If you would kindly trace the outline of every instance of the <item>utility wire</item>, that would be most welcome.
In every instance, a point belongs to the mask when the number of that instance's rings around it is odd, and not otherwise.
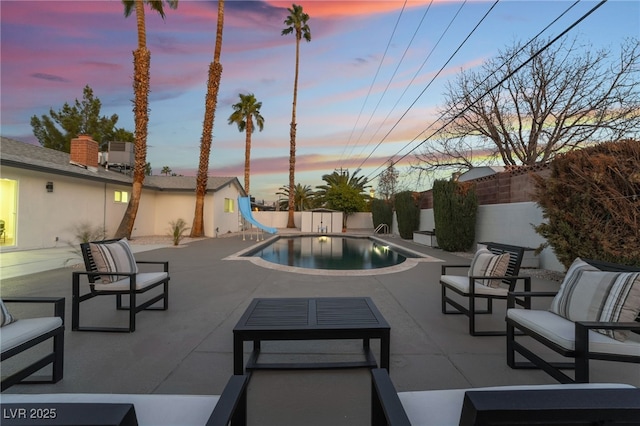
[[[419,24],[418,25],[415,30],[412,37],[404,51],[402,56],[398,63],[383,92],[369,118],[367,122],[363,127],[359,137],[354,144],[348,156],[350,156],[362,137],[365,131],[368,127],[386,94],[409,50],[428,13],[433,2],[433,0],[431,1],[424,13]],[[371,142],[371,140],[362,148],[361,152],[363,152]],[[466,1],[462,4],[466,3]]]
[[[490,74],[472,90],[473,93],[488,80],[495,75],[498,71],[500,69],[515,58],[531,44],[553,25],[558,21],[582,0],[576,0],[573,4],[566,9],[532,38],[518,50],[515,52]],[[442,114],[439,118],[432,123],[415,137],[388,160],[384,164],[386,163],[410,145],[435,124],[443,118],[444,114]],[[443,129],[439,129],[429,137],[432,137]],[[477,99],[474,103],[489,93],[485,91],[485,94]],[[371,174],[372,174],[382,166],[378,166]],[[462,114],[458,114],[455,118],[457,118]],[[407,156],[403,156],[401,159],[405,158]]]
[[[432,48],[423,62],[412,78],[406,86],[404,90],[379,126],[365,147],[366,148],[371,142],[380,130],[397,106],[417,77],[426,64],[429,59],[444,37],[461,11],[466,1],[460,5],[460,7],[443,32],[440,36],[438,40]],[[360,153],[361,155],[364,151],[364,148]]]
[[[493,10],[500,0],[496,0],[488,11],[483,16],[447,60],[417,97],[405,111],[391,128],[378,143],[371,152],[360,164],[357,168],[361,168],[364,164],[373,154],[393,131],[425,92],[463,46],[469,39],[489,14]]]
[[[429,136],[397,160],[396,163],[407,157],[411,153],[421,146],[434,136],[441,131],[467,111],[476,103],[489,93],[494,90],[534,59],[574,28],[585,19],[607,2],[609,0],[602,0],[585,14],[532,55],[532,56],[517,67],[482,95],[477,98],[454,117],[441,126]],[[394,157],[404,150],[409,144],[408,144],[400,150],[390,158]],[[382,166],[381,165],[367,176],[367,178],[377,171]],[[374,176],[369,181],[375,180],[383,171]],[[421,134],[428,130],[427,127]]]
[[[341,156],[341,158],[344,158],[346,149],[349,145],[351,141],[354,132],[360,119],[365,106],[366,105],[379,73],[390,46],[393,38],[398,27],[399,23],[404,11],[406,4],[408,0],[405,0],[391,35],[390,36],[382,58],[381,59],[364,101],[348,140],[343,149]]]

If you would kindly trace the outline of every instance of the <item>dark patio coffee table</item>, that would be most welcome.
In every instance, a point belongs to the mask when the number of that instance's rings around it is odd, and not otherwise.
[[[253,350],[245,369],[316,369],[335,368],[377,367],[377,363],[370,347],[370,339],[380,339],[380,367],[389,369],[390,347],[390,327],[373,302],[370,297],[340,297],[338,298],[259,298],[253,300],[233,330],[234,336],[234,374],[243,374],[245,370],[243,347],[245,341],[253,341]],[[271,363],[258,363],[261,341],[316,340],[332,340],[334,339],[362,339],[365,356],[365,361],[339,362]]]

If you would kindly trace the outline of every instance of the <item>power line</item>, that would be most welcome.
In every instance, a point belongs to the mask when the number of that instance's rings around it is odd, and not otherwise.
[[[349,154],[351,154],[360,140],[365,131],[369,125],[386,94],[399,69],[405,58],[412,44],[428,13],[433,2],[433,0],[431,1],[424,13],[420,22],[416,28],[411,39],[408,44],[404,51],[402,56],[399,61],[383,92],[369,118],[367,122],[362,129],[360,135],[354,144]],[[361,152],[363,152],[370,143],[370,141],[362,148]],[[463,4],[467,2],[465,0]]]
[[[369,145],[375,136],[386,122],[389,117],[395,109],[408,90],[424,67],[431,56],[450,28],[457,17],[461,11],[466,1],[460,6],[460,7],[447,26],[421,65],[412,78],[406,86],[404,90],[395,103],[387,115],[376,130],[367,144],[365,148]],[[361,152],[361,155],[364,151],[364,148]]]
[[[406,4],[408,0],[405,0],[391,35],[390,36],[388,42],[373,79],[371,83],[364,101],[355,123],[348,140],[343,149],[342,158],[344,157],[347,146],[349,146],[351,139],[359,121],[365,106],[367,102],[379,73],[394,36],[399,24],[401,18],[403,14]]]
[[[529,58],[513,70],[483,94],[477,98],[455,116],[441,126],[417,145],[397,160],[396,163],[407,157],[410,154],[425,143],[434,136],[441,131],[467,111],[476,103],[489,93],[494,90],[529,63],[574,28],[585,19],[607,2],[607,0],[602,0],[585,14],[542,47]],[[388,160],[366,176],[368,178],[385,164]],[[389,158],[393,158],[411,144],[411,142]],[[373,181],[382,173],[382,171],[368,180]],[[431,127],[431,125],[420,133],[421,135]],[[540,33],[530,41],[531,43]],[[440,119],[443,117],[441,114]],[[575,4],[570,7],[575,6]]]
[[[398,125],[400,122],[406,115],[409,111],[416,103],[433,82],[440,74],[453,58],[469,39],[489,14],[493,10],[500,0],[496,0],[491,7],[476,24],[474,27],[460,44],[425,87],[411,104],[405,111],[391,128],[378,143],[367,157],[362,161],[358,167],[361,168],[364,164],[373,154],[377,149]]]

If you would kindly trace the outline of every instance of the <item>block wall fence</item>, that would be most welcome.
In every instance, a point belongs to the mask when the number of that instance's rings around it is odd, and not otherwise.
[[[548,166],[510,168],[503,172],[478,178],[470,182],[476,182],[476,189],[479,205],[476,226],[476,242],[486,242],[491,241],[522,246],[532,248],[538,248],[546,240],[534,231],[534,227],[544,221],[542,209],[533,201],[534,184],[531,175],[536,174],[546,177],[551,173]],[[433,213],[433,195],[431,190],[420,193],[420,230],[431,230],[435,228]],[[558,271],[564,271],[564,266],[559,262],[552,249],[547,247],[538,255],[540,268]],[[394,221],[394,233],[397,233],[397,225]]]

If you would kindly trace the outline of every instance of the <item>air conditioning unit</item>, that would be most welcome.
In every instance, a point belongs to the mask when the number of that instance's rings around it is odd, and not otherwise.
[[[125,168],[132,168],[135,160],[134,153],[134,144],[130,142],[110,141],[108,151],[108,160],[109,166],[117,166]]]

